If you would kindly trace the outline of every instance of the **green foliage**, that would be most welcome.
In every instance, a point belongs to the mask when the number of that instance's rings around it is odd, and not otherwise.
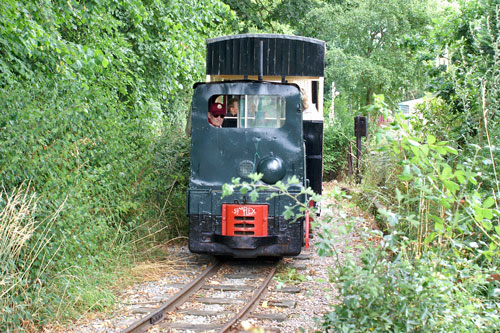
[[[305,11],[308,5],[296,0],[261,0],[257,1],[247,0],[223,0],[231,9],[235,14],[235,21],[239,21],[232,26],[234,30],[240,33],[258,32],[271,33],[292,33],[290,23],[294,21],[293,19]]]
[[[385,138],[389,144],[381,148],[388,149],[395,155],[395,159],[399,161],[396,174],[400,184],[394,188],[393,202],[398,205],[390,205],[390,210],[379,211],[386,217],[385,229],[392,233],[397,230],[408,239],[402,243],[418,254],[435,241],[441,242],[447,240],[446,246],[454,247],[458,244],[470,249],[470,241],[477,245],[470,251],[474,252],[480,247],[480,253],[489,258],[498,254],[497,248],[500,243],[500,235],[493,228],[494,221],[500,213],[493,205],[496,201],[487,194],[477,191],[478,179],[482,176],[475,169],[476,163],[472,160],[468,163],[458,164],[456,159],[458,152],[445,141],[438,142],[435,136],[430,134],[423,138],[411,136],[408,132],[410,129],[405,120],[398,115],[392,129],[385,132]]]
[[[158,193],[158,200],[156,208],[158,213],[157,216],[161,221],[158,225],[161,229],[165,229],[163,233],[170,238],[188,235],[188,226],[185,207],[186,193],[189,182],[190,158],[190,141],[185,135],[183,129],[174,126],[164,128],[161,137],[155,145],[155,159],[153,164],[156,183],[152,184],[150,191]]]
[[[435,117],[409,120],[397,113],[390,127],[379,129],[370,145],[369,158],[364,161],[363,202],[379,202],[378,209],[385,235],[381,244],[373,249],[368,248],[362,257],[362,265],[349,260],[334,273],[335,282],[340,283],[344,301],[323,319],[324,328],[339,331],[425,331],[429,330],[446,331],[460,329],[467,331],[495,330],[499,328],[497,295],[500,291],[498,282],[489,277],[489,273],[498,269],[500,230],[497,226],[499,217],[496,174],[492,179],[484,173],[491,165],[482,162],[481,152],[487,149],[491,152],[491,146],[468,145],[466,149],[456,150],[456,142],[440,141],[436,135],[446,139],[451,133],[442,130],[448,116],[440,99],[421,105],[422,115],[436,115]],[[382,104],[373,108],[382,110],[386,107]],[[376,165],[384,166],[386,171]]]
[[[0,266],[13,268],[27,267],[29,253],[37,253],[23,277],[20,292],[8,294],[10,310],[17,309],[15,321],[1,321],[0,330],[17,330],[22,320],[29,325],[39,326],[55,318],[61,320],[74,314],[60,309],[87,310],[97,304],[110,304],[111,298],[98,285],[109,280],[105,267],[112,268],[146,242],[153,240],[160,231],[167,230],[158,240],[184,233],[185,218],[180,218],[185,198],[187,142],[174,128],[182,125],[188,106],[189,95],[187,91],[194,81],[203,79],[204,47],[205,38],[227,32],[231,18],[229,8],[218,1],[196,1],[170,2],[125,0],[112,2],[94,1],[6,1],[0,2],[0,175],[0,186],[9,194],[29,179],[37,199],[36,220],[39,225],[25,244],[19,256],[11,258],[1,257]],[[163,127],[163,122],[175,124],[166,128],[167,134],[157,143],[156,137]],[[171,218],[176,222],[167,228],[164,224]],[[175,171],[166,174],[162,168]],[[4,209],[6,204],[3,200],[0,209]],[[82,274],[90,279],[81,279]]]
[[[42,307],[44,303],[42,298],[37,297],[41,287],[40,281],[34,287],[32,283],[43,277],[45,271],[53,268],[52,259],[42,255],[43,250],[51,240],[50,229],[54,222],[54,218],[50,220],[44,228],[36,218],[36,198],[30,191],[29,187],[23,184],[9,195],[4,192],[0,193],[0,263],[0,309],[0,330],[5,331],[15,330],[20,325],[22,320],[32,319],[37,317],[39,310],[31,311],[32,306],[36,309]],[[30,271],[34,265],[39,268],[34,274]],[[33,298],[25,299],[24,294],[29,294]]]
[[[151,140],[151,130],[142,117],[131,122],[128,112],[105,90],[91,88],[83,93],[66,82],[59,83],[31,91],[19,86],[10,85],[9,92],[2,89],[4,111],[0,116],[0,123],[4,125],[1,132],[0,149],[3,153],[0,162],[2,187],[9,191],[26,179],[31,179],[32,188],[38,195],[37,218],[42,221],[39,231],[46,229],[51,236],[50,241],[39,249],[41,258],[50,258],[52,270],[45,270],[41,261],[35,261],[28,273],[28,288],[19,298],[20,303],[33,298],[44,299],[48,305],[40,308],[39,317],[29,319],[42,324],[45,317],[57,311],[55,300],[56,294],[50,294],[49,290],[58,288],[59,274],[64,271],[68,274],[82,274],[81,267],[98,269],[104,260],[120,252],[120,244],[125,238],[124,232],[138,221],[132,221],[137,204],[134,199],[137,189],[136,183],[141,181],[137,176],[150,163],[146,159]],[[25,251],[29,252],[43,234],[37,232]],[[64,202],[64,208],[50,225],[47,221]]]
[[[300,283],[306,281],[306,276],[302,275],[297,272],[297,269],[289,267],[285,269],[281,272],[275,275],[273,279],[277,282],[277,289],[281,289],[283,287],[287,285],[291,285]]]
[[[324,180],[329,180],[337,178],[340,173],[345,170],[349,144],[352,138],[352,126],[344,126],[338,121],[333,121],[326,124],[324,131],[323,165]]]
[[[426,330],[447,331],[459,327],[465,332],[499,327],[497,295],[500,291],[497,281],[488,278],[488,273],[498,268],[498,247],[500,243],[500,228],[496,228],[500,212],[497,208],[495,195],[479,190],[482,176],[478,159],[458,155],[458,150],[445,141],[440,141],[432,134],[416,131],[412,123],[397,113],[392,126],[381,130],[376,136],[378,149],[372,156],[387,157],[389,162],[385,165],[389,170],[381,176],[372,159],[365,169],[363,194],[372,202],[376,200],[384,204],[385,208],[378,206],[378,212],[383,220],[384,239],[375,250],[368,248],[363,255],[361,267],[354,261],[348,261],[335,272],[336,283],[340,283],[344,301],[323,319],[325,328],[341,331],[359,330],[390,331]],[[441,107],[439,101],[425,107]],[[481,149],[476,145],[476,157]],[[441,128],[430,126],[429,131]]]
[[[373,103],[372,97],[374,93],[382,93],[392,98],[401,96],[405,90],[415,90],[422,89],[423,75],[420,64],[421,60],[417,57],[418,51],[423,45],[429,18],[426,9],[426,1],[411,1],[393,0],[382,3],[378,1],[351,0],[333,3],[324,1],[322,5],[311,10],[303,20],[305,28],[304,34],[327,41],[329,46],[327,51],[326,86],[334,82],[341,93],[347,96],[357,107]]]
[[[323,152],[323,175],[325,180],[330,180],[338,178],[346,169],[347,161],[349,150],[349,145],[354,139],[354,116],[346,99],[342,96],[335,99],[335,112],[332,116],[331,111],[325,112]],[[330,101],[326,101],[325,110],[331,109]],[[335,119],[330,118],[334,116]]]
[[[132,107],[148,103],[152,99],[164,103],[179,90],[202,77],[205,38],[227,31],[227,26],[221,23],[231,18],[227,8],[219,2],[203,1],[190,1],[166,3],[159,2],[123,1],[110,3],[100,2],[83,3],[74,0],[58,3],[23,1],[19,2],[9,1],[1,3],[0,20],[5,32],[0,38],[2,57],[0,64],[1,82],[12,82],[21,77],[26,79],[39,72],[52,76],[60,76],[81,81],[76,84],[84,88],[96,83],[113,88],[122,101]]]
[[[378,245],[368,247],[362,256],[361,264],[353,260],[348,260],[334,272],[334,279],[340,286],[343,302],[322,319],[325,330],[344,331],[495,331],[499,329],[499,284],[494,273],[498,271],[500,237],[498,201],[500,190],[496,164],[499,156],[494,141],[499,132],[498,118],[499,72],[498,1],[461,1],[434,16],[434,27],[427,41],[432,53],[451,60],[448,65],[435,68],[433,56],[427,58],[428,69],[434,79],[430,88],[437,93],[417,108],[415,118],[406,119],[397,113],[391,126],[376,132],[363,159],[362,194],[361,200],[366,206],[376,204],[378,217],[385,235]],[[382,100],[375,100],[375,104],[362,110],[371,117],[387,109]],[[342,45],[335,52],[340,59],[346,48]],[[397,65],[397,71],[407,71],[406,67]]]
[[[455,126],[453,134],[463,148],[468,143],[474,143],[483,139],[485,119],[496,128],[498,122],[493,115],[498,111],[499,90],[498,86],[499,46],[500,37],[499,30],[499,15],[498,0],[474,0],[472,1],[461,1],[441,15],[442,19],[435,21],[435,27],[432,31],[431,38],[431,45],[443,57],[449,59],[449,65],[430,69],[429,74],[432,78],[430,89],[445,101],[454,120]]]
[[[343,302],[334,306],[334,310],[323,317],[323,329],[327,331],[346,332],[364,332],[369,331],[380,332],[395,331],[393,332],[412,331],[422,332],[429,331],[444,332],[457,331],[461,332],[482,331],[494,331],[500,329],[499,309],[494,300],[494,294],[498,293],[498,283],[488,282],[485,274],[476,274],[463,278],[458,276],[454,263],[431,256],[411,261],[399,258],[393,261],[387,260],[385,250],[368,247],[360,257],[361,263],[350,259],[344,264],[337,267],[333,281],[337,283],[340,292],[343,297]],[[462,267],[460,272],[464,273],[472,267]],[[491,299],[483,297],[491,291]]]
[[[321,196],[315,193],[311,188],[300,186],[300,191],[293,190],[290,188],[299,185],[299,180],[295,175],[288,179],[284,182],[280,181],[273,185],[265,184],[259,180],[264,176],[259,173],[253,173],[248,175],[251,181],[249,182],[241,182],[240,178],[232,178],[232,184],[224,184],[222,188],[222,198],[232,194],[237,188],[240,193],[244,195],[248,193],[250,200],[254,202],[259,198],[259,192],[265,192],[270,193],[266,200],[279,196],[285,196],[291,199],[293,205],[289,206],[285,206],[285,211],[282,213],[285,219],[295,221],[304,217],[306,210],[311,215],[316,213],[316,207],[309,207],[309,199],[317,203],[321,198]]]
[[[434,117],[441,123],[448,121],[449,139],[457,142],[457,148],[461,149],[462,155],[477,160],[476,171],[481,172],[482,177],[481,187],[487,192],[491,190],[499,192],[496,165],[498,154],[497,150],[494,146],[494,138],[500,130],[498,119],[495,115],[500,111],[499,104],[500,89],[498,84],[500,77],[498,69],[500,64],[500,39],[498,18],[500,14],[497,1],[460,1],[453,11],[446,13],[446,19],[438,22],[434,31],[434,38],[440,49],[451,61],[448,67],[444,67],[439,71],[430,72],[434,79],[431,88],[442,99],[448,111],[444,114],[434,106],[428,110],[436,110]],[[431,127],[431,134],[439,136],[435,128]],[[426,124],[416,122],[418,126],[423,128]]]
[[[441,97],[431,98],[430,97],[422,103],[416,106],[416,118],[411,122],[415,132],[420,133],[424,136],[428,134],[435,136],[438,141],[447,141],[456,142],[459,140],[463,139],[461,131],[463,120],[457,115],[451,112],[450,104],[447,104]]]

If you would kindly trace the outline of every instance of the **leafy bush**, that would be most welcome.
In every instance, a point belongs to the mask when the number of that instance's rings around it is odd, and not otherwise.
[[[387,218],[389,232],[399,231],[408,238],[407,244],[418,254],[434,242],[447,241],[445,246],[449,249],[460,244],[474,252],[479,248],[483,256],[490,258],[498,255],[497,249],[500,244],[500,228],[494,228],[496,218],[500,213],[495,204],[496,198],[487,192],[480,191],[478,185],[482,174],[477,168],[477,161],[466,157],[460,161],[457,156],[459,152],[445,141],[438,142],[432,134],[424,138],[410,135],[411,128],[397,116],[395,126],[399,128],[399,137],[393,137],[386,148],[399,160],[399,171],[397,177],[400,185],[394,191],[394,204],[390,209],[395,212],[382,212]]]
[[[442,50],[450,61],[448,65],[431,69],[436,76],[432,86],[434,95],[418,108],[416,116],[409,120],[397,116],[391,127],[377,134],[378,141],[370,141],[368,156],[363,162],[362,192],[364,202],[381,201],[386,207],[378,210],[385,237],[382,243],[366,250],[359,263],[349,260],[335,272],[334,279],[340,286],[343,302],[322,319],[325,330],[338,331],[496,331],[500,330],[498,298],[500,291],[497,273],[499,268],[500,229],[498,225],[500,188],[497,163],[499,155],[495,142],[500,129],[497,115],[499,110],[499,20],[500,9],[495,1],[474,1],[460,2],[441,19],[437,19],[430,46]],[[376,99],[375,104],[362,110],[372,116],[386,109],[382,100]]]
[[[338,267],[333,279],[337,284],[343,299],[342,303],[334,306],[334,310],[323,317],[322,327],[327,331],[344,332],[407,332],[411,331],[422,332],[430,331],[437,332],[449,332],[494,331],[500,329],[499,308],[494,299],[500,291],[497,282],[488,282],[485,274],[475,274],[463,279],[457,275],[456,264],[433,256],[426,257],[412,261],[400,257],[394,261],[387,260],[385,252],[379,248],[372,249],[368,248],[360,257],[361,263],[350,259]],[[493,290],[488,296],[488,290]]]
[[[60,278],[59,271],[69,275],[84,274],[83,267],[99,271],[104,262],[109,263],[119,256],[126,235],[124,231],[133,227],[133,222],[128,217],[134,215],[136,183],[140,183],[141,171],[150,164],[147,153],[151,144],[151,130],[144,118],[136,117],[135,121],[130,121],[130,116],[108,90],[98,88],[81,91],[69,82],[61,81],[50,84],[42,80],[31,82],[36,88],[25,88],[20,85],[11,85],[8,90],[1,89],[3,111],[0,115],[0,149],[2,153],[0,164],[2,186],[9,194],[26,179],[31,179],[32,190],[38,197],[36,215],[40,225],[32,239],[38,239],[44,229],[51,236],[49,242],[37,250],[41,258],[51,258],[52,270],[44,269],[42,261],[34,260],[26,277],[28,285],[39,286],[35,294],[27,291],[19,295],[17,301],[20,305],[30,299],[44,300],[47,305],[36,310],[38,317],[32,319],[40,324],[48,316],[57,312],[58,293]],[[72,303],[80,298],[78,291],[73,295],[66,293],[66,301]],[[50,218],[64,202],[65,206],[52,223]],[[35,251],[36,242],[28,242],[26,252]]]
[[[323,175],[325,180],[331,180],[339,177],[346,168],[348,156],[349,144],[353,137],[353,117],[346,104],[346,100],[340,97],[335,100],[335,118],[331,120],[331,101],[326,101],[324,108],[326,113],[325,116],[324,141],[323,150],[324,157],[323,166]]]
[[[327,123],[324,130],[324,148],[323,172],[325,180],[329,180],[337,178],[340,173],[345,169],[347,163],[348,149],[351,136],[349,131],[337,121],[332,121],[334,122]]]
[[[187,173],[184,165],[177,161],[177,152],[185,152],[188,144],[175,136],[178,150],[170,149],[174,156],[165,155],[162,163],[156,164],[154,153],[156,137],[164,122],[178,123],[175,119],[184,119],[185,109],[178,109],[186,94],[184,89],[203,77],[204,39],[228,30],[224,22],[232,17],[227,7],[218,1],[187,1],[183,3],[130,1],[108,2],[36,2],[23,0],[0,2],[0,46],[0,108],[0,185],[9,195],[27,180],[31,182],[31,190],[37,197],[36,221],[40,224],[17,258],[0,257],[0,267],[26,267],[22,254],[34,251],[51,263],[51,270],[45,269],[44,260],[34,260],[24,276],[24,285],[31,286],[18,293],[7,294],[12,309],[18,308],[19,318],[7,323],[9,329],[16,330],[23,321],[39,326],[52,318],[62,319],[80,310],[111,303],[109,294],[99,288],[99,283],[107,282],[109,270],[135,252],[137,246],[156,237],[157,231],[165,228],[168,213],[178,218],[185,196],[183,185],[168,187],[170,179],[158,180],[167,174],[157,171],[171,162],[175,170],[171,175]],[[151,202],[157,202],[157,187],[166,195],[162,199],[168,210],[152,209]],[[37,241],[42,239],[44,229],[51,236],[42,248],[36,248]],[[179,218],[179,227],[174,223],[171,229],[180,229],[184,221]],[[175,184],[185,184],[185,179],[178,178]],[[56,211],[64,202],[64,211]]]
[[[384,241],[373,249],[368,248],[361,258],[361,264],[350,260],[336,271],[335,280],[341,287],[343,303],[336,306],[334,311],[323,318],[323,325],[327,330],[342,331],[471,331],[498,330],[500,326],[498,318],[500,309],[497,299],[500,292],[499,284],[491,273],[498,270],[498,250],[500,242],[500,230],[497,226],[497,220],[500,213],[497,208],[496,175],[492,172],[489,180],[484,179],[484,171],[489,164],[481,163],[480,152],[483,148],[475,144],[460,152],[453,146],[456,142],[438,141],[435,135],[425,131],[415,131],[414,123],[397,114],[392,126],[381,131],[375,136],[378,140],[370,145],[374,151],[369,160],[365,160],[363,186],[364,202],[377,200],[387,206],[378,210],[383,223]],[[443,106],[438,101],[426,106],[430,114]],[[441,127],[432,123],[428,130],[444,137],[447,133],[436,131]],[[385,166],[387,170],[377,168],[379,164]]]
[[[360,171],[362,175],[361,184],[362,182],[362,191],[355,195],[360,206],[364,209],[372,209],[375,201],[385,205],[391,206],[395,202],[393,197],[386,193],[395,193],[396,188],[401,185],[397,176],[400,171],[399,159],[389,151],[385,150],[377,149],[374,141],[369,141],[364,147],[364,152],[361,157],[360,162]]]
[[[190,140],[185,134],[182,128],[172,126],[164,128],[161,136],[155,146],[155,157],[153,166],[156,180],[151,189],[157,193],[157,198],[156,215],[165,229],[164,236],[171,238],[188,235],[188,221],[186,217],[186,192],[189,184],[190,160]]]

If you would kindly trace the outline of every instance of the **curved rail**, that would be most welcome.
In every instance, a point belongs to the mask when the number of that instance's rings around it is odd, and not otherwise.
[[[220,267],[221,262],[217,260],[207,267],[207,268],[204,272],[175,295],[166,303],[148,315],[140,319],[124,330],[121,333],[138,332],[145,332],[152,326],[161,321],[166,313],[173,310],[178,305],[185,301],[187,298],[200,289],[206,279],[216,273]]]
[[[151,327],[163,321],[166,313],[176,311],[176,308],[185,302],[202,287],[208,278],[213,276],[220,270],[222,262],[215,261],[198,277],[176,294],[166,303],[148,315],[135,322],[129,327],[121,332],[123,333],[136,332],[145,332]],[[244,319],[255,307],[267,288],[274,275],[281,260],[274,262],[260,286],[252,295],[245,305],[223,325],[216,328],[210,328],[222,332],[227,332],[239,321]]]
[[[228,332],[235,323],[239,320],[244,319],[247,314],[248,314],[267,288],[271,280],[275,274],[281,260],[278,260],[274,265],[268,274],[266,278],[259,289],[254,293],[252,297],[244,307],[228,322],[223,326],[220,332]]]

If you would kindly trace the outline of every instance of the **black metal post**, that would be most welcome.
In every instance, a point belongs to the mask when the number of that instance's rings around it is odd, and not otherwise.
[[[366,117],[360,116],[356,116],[354,120],[354,125],[356,140],[356,178],[358,182],[362,182],[359,173],[359,163],[361,156],[361,150],[362,146],[361,139],[362,136],[367,136],[367,121]]]
[[[359,173],[359,161],[361,157],[361,137],[362,136],[358,135],[356,137],[356,178],[359,184],[361,181],[361,179]]]

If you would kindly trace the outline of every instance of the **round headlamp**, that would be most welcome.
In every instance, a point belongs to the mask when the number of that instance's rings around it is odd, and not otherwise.
[[[257,168],[257,172],[263,174],[262,181],[268,184],[274,184],[280,180],[285,176],[286,172],[285,164],[281,158],[273,156],[269,156],[262,159],[258,164]]]

